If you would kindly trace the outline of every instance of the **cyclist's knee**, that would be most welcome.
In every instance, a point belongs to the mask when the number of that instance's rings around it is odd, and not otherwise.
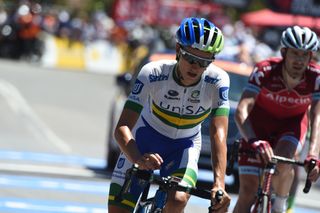
[[[278,164],[276,169],[276,173],[275,175],[277,176],[291,178],[294,176],[294,169],[292,165],[284,164]]]
[[[175,193],[169,193],[168,198],[166,204],[166,209],[169,210],[169,209],[172,210],[167,212],[175,212],[175,210],[181,210],[182,211],[185,207],[189,199],[190,195],[187,194],[182,192],[177,192]],[[176,211],[178,212],[180,211]]]
[[[293,158],[295,155],[297,149],[297,145],[289,141],[279,141],[275,149],[274,150],[274,154],[277,155],[288,158]]]

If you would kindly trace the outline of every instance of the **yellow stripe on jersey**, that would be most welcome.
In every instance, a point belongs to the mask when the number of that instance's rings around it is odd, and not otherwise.
[[[183,129],[190,128],[194,127],[200,123],[210,114],[211,110],[211,109],[206,110],[206,111],[199,115],[181,115],[177,113],[170,112],[163,109],[158,106],[153,102],[152,104],[152,108],[153,114],[166,124],[179,129]]]

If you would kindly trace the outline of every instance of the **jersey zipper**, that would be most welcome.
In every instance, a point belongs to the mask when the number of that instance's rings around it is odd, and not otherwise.
[[[182,98],[181,105],[180,117],[179,120],[180,118],[179,122],[181,121],[183,114],[186,100],[187,88],[184,87],[183,90],[183,94],[181,98]],[[179,130],[180,129],[177,129],[176,134],[176,138]]]

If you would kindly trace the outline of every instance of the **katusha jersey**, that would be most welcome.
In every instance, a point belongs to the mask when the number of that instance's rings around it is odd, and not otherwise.
[[[229,76],[224,70],[212,64],[204,72],[199,82],[195,85],[187,87],[178,84],[174,72],[175,67],[177,63],[175,60],[159,60],[161,61],[150,62],[143,67],[138,75],[131,93],[128,97],[125,107],[134,110],[139,113],[141,112],[141,118],[145,120],[150,126],[160,133],[172,139],[190,137],[198,134],[201,127],[201,122],[210,115],[217,116],[217,115],[228,116],[229,112],[229,102],[228,98],[229,84]]]
[[[249,83],[246,89],[257,93],[256,104],[277,118],[286,118],[303,114],[306,112],[312,100],[320,100],[320,66],[314,63],[310,63],[305,72],[304,77],[293,89],[289,90],[284,82],[281,70],[282,66],[282,60],[279,58],[273,58],[261,62],[256,65],[249,79]]]

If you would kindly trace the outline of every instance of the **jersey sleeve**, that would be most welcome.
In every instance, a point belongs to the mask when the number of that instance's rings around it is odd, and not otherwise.
[[[217,90],[217,94],[213,99],[212,105],[212,109],[211,116],[228,116],[230,107],[229,104],[229,95],[230,79],[228,74],[224,71],[222,72],[221,72],[218,79],[221,79],[215,84],[215,88],[213,89]]]
[[[141,112],[145,103],[147,102],[150,90],[150,85],[149,76],[151,68],[149,64],[145,64],[142,68],[138,75],[132,88],[130,95],[129,95],[125,105],[125,108],[129,108],[139,113]]]
[[[316,78],[315,80],[315,84],[314,93],[312,95],[312,100],[320,101],[320,73],[319,73]]]
[[[259,66],[255,66],[249,78],[247,86],[243,89],[245,90],[253,92],[257,94],[259,93],[262,87],[262,84],[265,73],[261,70]]]

